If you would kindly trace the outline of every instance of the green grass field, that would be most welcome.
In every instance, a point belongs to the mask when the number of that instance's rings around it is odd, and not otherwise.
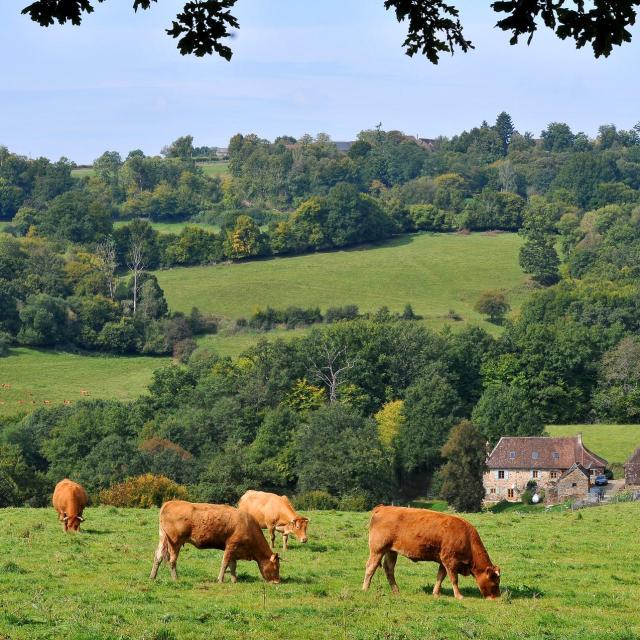
[[[216,175],[223,175],[227,173],[228,169],[228,161],[217,161],[215,162],[198,163],[198,167],[202,169],[205,175],[215,176]],[[76,178],[90,177],[95,175],[95,170],[91,167],[81,167],[72,170],[71,175]]]
[[[126,400],[134,399],[144,392],[151,379],[152,371],[169,362],[169,358],[98,356],[80,355],[54,351],[23,348],[14,348],[8,357],[0,359],[0,384],[10,384],[11,388],[0,388],[0,415],[12,415],[23,411],[27,412],[44,405],[46,399],[53,405],[68,401],[74,402],[82,398],[81,389],[89,392],[89,397]]]
[[[379,246],[206,267],[177,268],[155,273],[173,310],[189,311],[194,304],[204,311],[232,319],[250,314],[257,306],[283,308],[290,305],[326,307],[354,303],[363,311],[372,311],[386,304],[392,311],[401,311],[405,303],[412,303],[415,312],[424,315],[428,324],[438,327],[448,323],[447,313],[452,309],[462,316],[464,322],[478,323],[493,331],[497,329],[472,309],[481,292],[487,289],[505,290],[513,309],[517,309],[528,294],[524,276],[517,262],[521,238],[514,234],[473,234],[468,236],[455,234],[421,234],[398,238]]]
[[[154,222],[150,223],[153,229],[160,233],[169,233],[178,234],[187,226],[196,226],[211,232],[220,233],[220,226],[218,225],[187,221],[183,222],[170,222],[172,223]],[[130,220],[119,220],[114,223],[114,227],[117,228],[129,224]]]
[[[584,444],[595,453],[605,458],[614,469],[617,477],[622,470],[622,466],[627,459],[640,445],[640,425],[615,425],[593,424],[583,424],[581,425],[559,425],[547,426],[546,431],[552,436],[569,436],[582,433]]]
[[[228,161],[217,161],[219,162],[201,163],[197,164],[203,171],[205,175],[216,176],[220,176],[226,174],[228,171]]]
[[[626,503],[573,512],[478,514],[468,517],[477,527],[494,562],[501,566],[503,597],[495,602],[481,599],[473,578],[459,578],[464,600],[456,602],[446,579],[439,600],[430,595],[437,568],[434,563],[412,563],[401,557],[395,570],[401,594],[392,597],[382,570],[378,570],[369,593],[360,591],[367,554],[367,513],[311,512],[308,545],[292,544],[281,565],[281,585],[266,585],[260,578],[255,563],[238,562],[238,584],[214,583],[222,553],[184,547],[178,562],[180,581],[172,584],[165,564],[155,583],[147,579],[157,539],[157,510],[130,510],[100,507],[86,509],[83,534],[63,534],[52,509],[0,509],[0,637],[15,640],[65,639],[70,640],[186,640],[246,638],[264,640],[350,639],[355,640],[474,639],[509,640],[573,639],[578,640],[639,640],[640,636],[640,582],[640,503]]]

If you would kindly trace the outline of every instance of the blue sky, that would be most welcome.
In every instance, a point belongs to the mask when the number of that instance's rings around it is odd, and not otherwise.
[[[383,0],[238,0],[236,11],[242,28],[232,42],[234,59],[182,57],[163,30],[184,1],[162,0],[150,10],[133,14],[130,0],[107,0],[78,28],[69,26],[41,29],[19,13],[28,0],[4,0],[0,6],[0,142],[16,152],[32,156],[67,157],[86,164],[108,149],[125,153],[137,147],[152,155],[181,134],[193,134],[196,144],[224,146],[235,132],[254,132],[271,139],[280,134],[328,133],[336,140],[353,139],[359,130],[383,123],[384,129],[398,129],[425,137],[455,134],[507,109],[519,129],[538,133],[549,121],[562,121],[593,136],[601,123],[612,123],[627,129],[640,120],[640,86],[634,78],[640,51],[640,39],[616,51],[609,59],[594,60],[589,48],[577,52],[571,43],[556,40],[552,34],[538,33],[531,45],[508,46],[508,35],[493,28],[496,18],[487,0],[457,0],[467,35],[478,47],[472,53],[444,57],[438,67],[419,57],[407,58],[400,47],[406,31],[383,6]]]

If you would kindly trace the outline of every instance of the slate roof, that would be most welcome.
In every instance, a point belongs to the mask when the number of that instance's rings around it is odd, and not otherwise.
[[[608,462],[587,449],[583,444],[581,434],[573,437],[502,437],[488,457],[487,464],[490,469],[570,469],[576,462],[586,469],[597,467],[606,467]]]
[[[563,473],[558,480],[558,482],[564,479],[570,475],[575,471],[578,470],[585,476],[589,479],[589,472],[581,464],[575,463]]]

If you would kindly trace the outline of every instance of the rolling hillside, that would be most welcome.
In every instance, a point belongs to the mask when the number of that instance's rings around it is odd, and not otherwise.
[[[491,330],[496,329],[472,309],[480,293],[487,289],[505,290],[512,308],[517,309],[528,293],[524,276],[518,264],[518,251],[522,241],[516,234],[479,234],[424,234],[400,237],[379,246],[205,267],[178,268],[155,272],[172,310],[188,311],[194,305],[204,311],[232,319],[248,315],[257,307],[318,306],[323,310],[331,306],[357,304],[361,311],[373,311],[386,304],[392,311],[401,311],[405,303],[411,303],[416,313],[424,315],[429,326],[441,326],[452,323],[447,317],[450,309],[459,314],[464,322],[479,323]]]

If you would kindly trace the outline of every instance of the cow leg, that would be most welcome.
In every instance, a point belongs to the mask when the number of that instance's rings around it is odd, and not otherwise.
[[[218,580],[219,584],[224,582],[224,576],[227,568],[233,559],[232,554],[233,556],[233,550],[227,548],[224,552]]]
[[[272,551],[275,547],[275,537],[276,539],[275,531],[275,527],[269,527],[268,530],[270,538],[270,544]]]
[[[231,582],[236,584],[237,580],[236,570],[237,564],[237,560],[234,558],[229,561],[229,570],[231,577]]]
[[[393,551],[388,551],[384,557],[383,564],[384,569],[389,583],[391,587],[393,593],[398,593],[399,589],[395,580],[395,575],[394,571],[398,556],[397,552]]]
[[[178,579],[177,570],[176,566],[180,548],[179,546],[175,546],[168,542],[169,562],[171,573],[172,580],[177,581]]]
[[[459,590],[458,585],[458,574],[447,565],[446,570],[447,574],[452,584],[454,595],[456,599],[463,599],[463,597]]]
[[[366,565],[365,574],[363,585],[363,590],[368,590],[373,576],[375,572],[380,565],[383,553],[371,551],[369,558]]]
[[[158,570],[161,563],[167,553],[167,543],[166,538],[164,532],[161,531],[159,543],[155,553],[152,568],[150,575],[150,579],[155,579],[157,575]]]
[[[283,540],[283,549],[284,551],[288,550],[288,534],[284,533],[282,534]]]
[[[433,597],[439,597],[440,593],[441,585],[446,575],[446,570],[444,566],[440,563],[437,575],[435,584],[433,590]]]

